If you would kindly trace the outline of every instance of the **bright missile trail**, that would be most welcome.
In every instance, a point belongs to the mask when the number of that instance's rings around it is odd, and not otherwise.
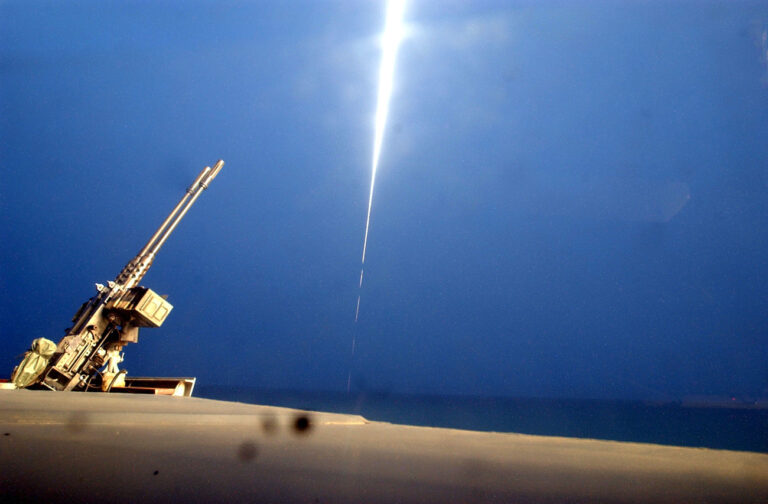
[[[387,7],[385,27],[381,40],[382,50],[382,57],[379,72],[379,85],[375,121],[375,129],[372,160],[372,171],[361,264],[359,288],[362,288],[365,261],[375,183],[389,110],[390,102],[392,93],[396,56],[403,35],[402,18],[405,0],[389,0]],[[355,317],[355,322],[359,319],[360,295],[358,295]]]

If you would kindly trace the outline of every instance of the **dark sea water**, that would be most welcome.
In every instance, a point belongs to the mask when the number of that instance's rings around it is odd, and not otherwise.
[[[563,400],[553,399],[407,395],[366,392],[351,393],[262,390],[244,387],[203,386],[196,388],[197,397],[338,413],[359,414],[370,420],[412,425],[540,435],[573,437],[760,452],[768,452],[768,408],[745,404],[661,402],[591,400]]]

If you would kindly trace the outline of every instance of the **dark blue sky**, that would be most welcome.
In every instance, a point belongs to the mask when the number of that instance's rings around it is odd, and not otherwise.
[[[768,6],[763,2],[444,2],[411,0],[406,7],[407,35],[399,54],[391,112],[376,188],[359,322],[354,317],[370,170],[383,2],[0,2],[0,367],[8,374],[33,337],[60,338],[79,305],[94,293],[93,283],[111,280],[152,234],[200,169],[222,157],[228,163],[165,246],[143,284],[169,297],[175,308],[162,328],[142,331],[138,345],[127,346],[125,368],[133,375],[194,375],[206,384],[245,384],[268,388],[345,390],[351,366],[354,388],[420,393],[568,397],[677,398],[692,394],[768,396],[768,41]]]

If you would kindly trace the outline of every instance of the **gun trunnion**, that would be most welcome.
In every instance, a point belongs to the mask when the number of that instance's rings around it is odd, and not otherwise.
[[[173,307],[164,297],[139,284],[151,266],[159,250],[192,205],[218,174],[225,162],[220,159],[213,168],[206,166],[199,174],[175,207],[141,250],[123,269],[114,281],[108,282],[107,286],[96,284],[98,293],[82,305],[73,318],[73,325],[58,344],[56,350],[34,386],[55,390],[75,390],[108,389],[112,384],[101,383],[97,386],[91,383],[95,375],[100,375],[102,383],[105,379],[99,371],[109,360],[108,354],[118,352],[125,344],[137,342],[139,327],[161,327]]]

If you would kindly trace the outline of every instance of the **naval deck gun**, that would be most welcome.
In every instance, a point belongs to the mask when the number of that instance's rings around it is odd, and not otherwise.
[[[136,256],[130,260],[115,279],[106,285],[96,284],[97,294],[83,304],[72,319],[73,324],[58,344],[53,354],[31,384],[32,388],[45,388],[62,391],[77,390],[108,390],[119,376],[110,375],[111,384],[105,383],[104,375],[98,371],[105,365],[109,368],[110,359],[116,359],[124,345],[138,342],[138,329],[142,327],[161,327],[173,307],[167,300],[150,289],[139,285],[163,245],[190,208],[218,174],[225,163],[220,159],[212,168],[207,166],[201,171],[172,211]],[[101,377],[98,384],[91,383],[96,375]],[[114,362],[113,369],[118,368]]]

